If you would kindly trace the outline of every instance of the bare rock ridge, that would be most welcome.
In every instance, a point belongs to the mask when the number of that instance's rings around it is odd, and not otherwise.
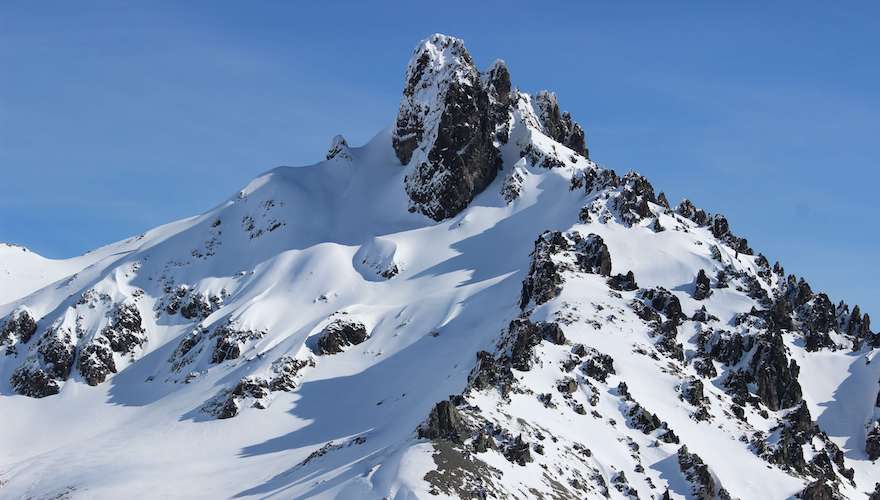
[[[502,61],[497,61],[483,74],[477,69],[462,40],[436,33],[422,42],[416,49],[407,68],[405,86],[393,134],[393,144],[398,160],[412,169],[407,176],[405,189],[412,203],[411,208],[437,221],[454,216],[461,211],[494,180],[501,166],[499,145],[506,143],[509,137],[510,107],[513,100],[509,70]],[[540,104],[542,125],[548,135],[582,155],[587,155],[583,129],[566,113],[560,113],[554,93],[542,92],[537,99]]]

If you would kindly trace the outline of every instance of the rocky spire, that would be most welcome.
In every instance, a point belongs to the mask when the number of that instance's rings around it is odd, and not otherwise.
[[[484,78],[476,68],[461,39],[436,33],[420,43],[413,54],[406,73],[406,83],[393,135],[393,146],[400,162],[411,168],[405,186],[412,203],[412,209],[437,220],[451,217],[463,210],[471,200],[494,180],[502,162],[494,140],[508,116],[509,73],[503,65],[495,64]],[[503,132],[498,139],[507,140]]]
[[[538,108],[539,116],[543,126],[545,134],[555,140],[585,157],[589,158],[588,150],[586,146],[584,129],[572,118],[569,112],[560,112],[556,94],[545,90],[540,92],[536,97],[535,101]]]

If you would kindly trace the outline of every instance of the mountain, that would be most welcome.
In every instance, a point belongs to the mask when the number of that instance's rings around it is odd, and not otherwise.
[[[0,309],[0,498],[554,498],[880,498],[880,362],[875,362],[880,338],[858,307],[837,303],[749,247],[722,215],[709,213],[686,200],[674,207],[639,173],[621,175],[590,160],[584,130],[549,91],[532,96],[516,89],[502,60],[480,72],[460,39],[436,34],[417,45],[407,68],[396,122],[360,148],[334,137],[325,160],[309,167],[272,169],[203,215],[174,222],[69,261],[51,261],[14,247],[0,247],[3,292]]]

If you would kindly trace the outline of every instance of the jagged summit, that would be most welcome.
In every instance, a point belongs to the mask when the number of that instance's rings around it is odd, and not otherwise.
[[[753,249],[726,218],[684,201],[675,208],[644,176],[607,169],[588,159],[583,130],[546,91],[533,96],[516,89],[503,61],[479,72],[461,40],[436,34],[418,45],[408,69],[396,123],[359,147],[336,135],[323,161],[308,167],[272,169],[206,213],[174,222],[70,260],[55,261],[0,245],[0,498],[212,498],[588,498],[811,499],[880,497],[880,362],[880,339],[862,308],[837,302]]]
[[[412,202],[412,209],[422,213],[435,220],[440,220],[456,215],[494,180],[502,164],[499,147],[508,141],[510,130],[511,103],[518,98],[518,91],[512,91],[509,71],[503,61],[498,60],[484,73],[478,71],[462,40],[436,33],[420,43],[414,52],[406,71],[405,87],[393,135],[394,148],[401,163],[410,167],[406,183],[406,190]],[[542,129],[552,138],[586,157],[583,129],[573,121],[569,113],[560,114],[555,95],[544,92],[538,96]]]

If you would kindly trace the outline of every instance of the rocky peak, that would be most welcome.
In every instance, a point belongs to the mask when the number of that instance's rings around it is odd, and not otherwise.
[[[412,203],[410,208],[438,221],[453,216],[463,210],[472,199],[493,181],[501,165],[500,154],[495,144],[496,130],[507,119],[509,76],[505,66],[495,64],[485,79],[476,68],[461,39],[435,33],[418,45],[406,70],[406,83],[392,139],[398,159],[410,168],[405,187]]]
[[[588,150],[585,143],[585,134],[583,128],[575,122],[569,112],[560,112],[557,98],[555,93],[544,90],[536,96],[535,101],[538,108],[539,115],[545,134],[555,140],[585,157],[589,158]]]
[[[345,138],[341,135],[335,135],[332,140],[326,156],[326,160],[331,160],[335,158],[338,158],[346,160],[351,160],[352,158],[349,150],[349,146]]]

